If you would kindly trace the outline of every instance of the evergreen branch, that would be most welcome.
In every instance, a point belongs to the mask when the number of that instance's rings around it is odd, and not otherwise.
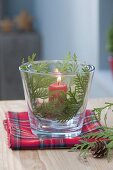
[[[101,131],[97,132],[98,133],[92,132],[93,133],[88,133],[82,136],[82,140],[81,140],[79,145],[76,145],[72,148],[71,149],[72,152],[77,150],[80,149],[80,154],[83,158],[85,154],[85,159],[86,157],[86,156],[90,154],[90,148],[95,145],[97,141],[105,141],[105,144],[108,151],[106,156],[108,161],[110,161],[113,156],[113,127],[108,127],[106,122],[107,118],[107,113],[110,108],[112,111],[113,103],[107,102],[106,102],[104,106],[99,108],[94,108],[93,110],[95,113],[99,121],[100,121],[102,112],[106,109],[107,109],[104,116],[105,125],[100,127]]]
[[[102,107],[98,108],[94,108],[93,111],[94,111],[96,115],[98,120],[100,121],[102,112],[105,110],[106,110],[104,118],[104,122],[107,127],[106,119],[107,121],[107,114],[108,110],[110,110],[112,106],[113,108],[113,103],[107,102],[104,103],[106,104]],[[113,110],[111,110],[112,111],[113,113]]]
[[[56,77],[54,75],[54,77],[47,75],[43,76],[45,75],[37,74],[38,73],[48,73],[50,68],[49,64],[43,61],[44,62],[34,62],[34,61],[36,54],[34,54],[30,57],[29,55],[28,60],[28,64],[26,67],[23,63],[22,68],[23,69],[28,70],[27,74],[25,71],[26,83],[26,88],[29,94],[30,100],[33,107],[33,113],[37,116],[41,115],[39,116],[46,118],[47,115],[51,116],[51,118],[53,118],[61,122],[65,122],[73,118],[78,112],[83,104],[86,92],[87,92],[89,77],[89,71],[84,64],[81,66],[81,70],[78,69],[77,57],[75,53],[72,58],[70,53],[68,53],[68,55],[64,58],[63,62],[58,62],[56,66],[61,73],[72,74],[71,83],[69,88],[67,92],[59,91],[54,92],[59,94],[61,99],[59,101],[59,97],[53,100],[53,101],[49,100],[45,102],[45,99],[51,98],[51,95],[55,96],[52,94],[48,91],[48,86],[56,81]],[[32,75],[29,71],[29,66],[35,71]],[[36,101],[40,99],[44,100],[43,101],[43,102],[39,104],[38,105]],[[71,84],[74,86],[74,90],[72,87],[71,89]]]
[[[76,73],[78,71],[78,67],[77,58],[76,54],[73,55],[73,57],[71,57],[71,53],[69,52],[64,58],[63,62],[59,62],[56,64],[56,68],[58,68],[58,70],[62,73]]]

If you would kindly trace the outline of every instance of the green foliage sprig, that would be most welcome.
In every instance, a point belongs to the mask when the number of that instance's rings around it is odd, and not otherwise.
[[[26,71],[24,73],[26,84],[26,88],[29,95],[30,101],[33,107],[33,112],[37,117],[48,118],[47,116],[49,115],[49,118],[63,122],[70,120],[74,116],[78,113],[83,104],[85,96],[87,92],[89,79],[89,71],[87,66],[85,65],[81,65],[81,67],[79,67],[76,54],[75,53],[72,57],[70,53],[69,52],[62,62],[58,61],[55,67],[65,76],[65,74],[72,74],[70,87],[68,89],[67,94],[62,91],[57,91],[57,93],[60,93],[61,98],[60,100],[56,98],[54,100],[46,101],[54,94],[50,94],[48,90],[48,86],[53,83],[56,82],[56,77],[48,74],[51,70],[50,69],[50,65],[46,61],[40,62],[35,62],[35,58],[36,54],[34,54],[30,57],[29,55],[27,64],[22,63],[21,69]],[[39,99],[43,100],[44,101],[40,104],[38,100]],[[36,74],[38,73],[43,73],[41,74]]]
[[[113,106],[113,103],[107,102],[105,102],[105,105],[103,107],[95,108],[93,110],[95,113],[98,120],[99,122],[101,120],[101,116],[103,111],[106,109],[105,113],[104,120],[105,127],[107,127],[107,114],[109,109],[110,111]]]
[[[24,61],[25,62],[23,57],[22,62],[21,69],[24,70],[29,70],[31,65],[33,67],[30,69],[34,69],[32,70],[38,73],[48,73],[50,71],[49,66],[47,62],[42,62],[37,64],[34,62],[36,57],[36,53],[33,53],[32,56],[28,56],[28,61],[27,62],[29,63],[24,65]]]
[[[58,68],[58,70],[62,73],[76,73],[78,70],[78,66],[77,57],[75,53],[74,54],[72,57],[70,52],[64,57],[63,62],[59,62],[57,63],[56,68]]]
[[[106,156],[107,156],[107,160],[110,161],[113,156],[113,127],[108,127],[107,122],[107,116],[108,110],[111,110],[113,113],[112,106],[113,108],[113,103],[107,102],[106,102],[104,106],[99,108],[94,108],[93,110],[95,113],[95,117],[96,115],[99,122],[101,119],[101,118],[103,111],[105,111],[104,120],[104,124],[105,125],[101,126],[101,131],[98,132],[100,133],[94,133],[96,132],[89,133],[82,136],[82,139],[79,145],[75,145],[71,150],[69,150],[73,152],[78,150],[79,148],[80,150],[80,156],[81,156],[86,159],[87,157],[90,153],[91,146],[92,147],[93,147],[97,141],[101,140],[105,141],[106,147],[108,150],[108,152]],[[94,139],[94,140],[92,143],[90,139]]]

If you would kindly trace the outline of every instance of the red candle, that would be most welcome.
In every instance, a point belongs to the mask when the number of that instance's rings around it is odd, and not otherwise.
[[[50,85],[48,89],[49,91],[50,96],[49,97],[49,101],[56,100],[54,99],[59,99],[61,101],[63,97],[64,96],[62,92],[64,92],[65,95],[67,91],[67,85],[66,84],[61,82],[61,78],[60,74],[57,78],[57,82]]]

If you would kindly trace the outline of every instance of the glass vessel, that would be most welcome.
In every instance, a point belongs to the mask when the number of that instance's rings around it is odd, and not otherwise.
[[[29,63],[25,63],[19,67],[22,79],[24,90],[25,98],[27,103],[28,109],[28,114],[30,122],[31,129],[34,134],[43,137],[74,137],[80,135],[82,129],[85,113],[88,97],[89,90],[91,85],[92,78],[95,70],[94,66],[81,64],[77,65],[76,63],[69,61],[71,62],[66,63],[62,60],[51,60],[47,61],[37,61]]]

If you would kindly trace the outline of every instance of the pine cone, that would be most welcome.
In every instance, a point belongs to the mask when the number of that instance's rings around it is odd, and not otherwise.
[[[90,150],[94,158],[102,158],[106,156],[107,156],[108,150],[106,147],[106,143],[103,141],[99,141],[97,142],[92,146]]]

